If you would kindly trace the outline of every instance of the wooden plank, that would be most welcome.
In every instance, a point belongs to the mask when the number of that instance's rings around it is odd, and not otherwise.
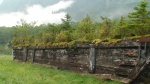
[[[143,37],[138,40],[141,42],[150,42],[150,37]]]
[[[134,67],[136,68],[132,70],[129,75],[128,78],[132,79],[133,81],[139,76],[140,76],[142,71],[147,68],[150,62],[150,57],[148,58],[146,59],[148,60],[144,60],[136,67]]]
[[[115,47],[96,47],[96,49],[138,49],[138,46],[117,46]]]
[[[29,49],[25,48],[23,50],[23,58],[26,63],[28,55],[28,50]]]
[[[118,67],[120,68],[114,68],[115,72],[115,74],[121,75],[124,76],[128,76],[129,74],[132,70],[133,69],[122,68]]]

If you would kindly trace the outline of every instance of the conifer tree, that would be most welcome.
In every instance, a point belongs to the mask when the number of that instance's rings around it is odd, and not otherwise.
[[[78,38],[81,39],[85,41],[86,39],[86,41],[90,41],[93,40],[94,32],[94,30],[92,26],[92,21],[90,17],[91,16],[86,15],[86,17],[82,19],[82,20],[79,24],[78,29],[77,27]]]
[[[138,6],[134,8],[135,12],[129,13],[129,15],[128,16],[131,21],[131,24],[128,26],[130,27],[132,32],[136,35],[142,35],[146,34],[150,32],[150,28],[149,24],[150,20],[149,22],[150,18],[150,11],[148,9],[148,1],[144,0],[143,1],[142,0]]]

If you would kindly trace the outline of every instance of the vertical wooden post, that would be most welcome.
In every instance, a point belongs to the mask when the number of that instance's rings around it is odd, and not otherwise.
[[[146,58],[147,56],[147,42],[145,42],[144,48],[144,52]]]
[[[24,60],[26,63],[28,54],[28,49],[26,48],[24,48],[23,52],[24,50],[24,54],[23,54],[25,59]]]
[[[14,61],[15,59],[15,49],[12,49],[12,55]]]
[[[89,72],[93,74],[95,73],[96,65],[96,59],[95,52],[95,48],[93,44],[90,44],[90,49],[89,62],[90,62],[89,65]]]
[[[46,55],[45,54],[46,52],[44,48],[42,51],[42,57],[40,58],[45,59]]]
[[[33,64],[35,60],[35,51],[37,50],[33,49],[33,53],[32,62]]]
[[[141,57],[141,42],[139,45],[138,52],[139,50],[138,55],[138,63],[140,61]]]
[[[57,53],[53,53],[52,57],[53,55],[53,61],[56,60],[57,56],[56,58],[56,54]],[[55,51],[56,52],[56,50],[55,49],[51,50],[54,52]]]

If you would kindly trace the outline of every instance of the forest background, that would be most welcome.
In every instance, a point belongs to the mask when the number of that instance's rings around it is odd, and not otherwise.
[[[36,47],[34,46],[43,47],[52,47],[61,46],[72,47],[77,43],[92,43],[97,44],[100,42],[105,40],[110,41],[114,39],[119,40],[134,36],[134,37],[146,35],[150,34],[150,10],[148,1],[144,0],[142,0],[135,8],[134,6],[134,11],[130,12],[127,16],[124,16],[118,17],[114,19],[108,19],[110,18],[104,16],[100,16],[100,21],[95,20],[88,14],[78,22],[73,21],[70,15],[68,14],[67,13],[65,17],[62,17],[62,23],[60,24],[53,24],[49,23],[47,24],[43,24],[39,26],[36,26],[36,22],[27,23],[25,20],[21,19],[18,23],[18,25],[11,27],[0,27],[0,54],[11,54],[11,48],[14,47],[26,47],[31,46]]]

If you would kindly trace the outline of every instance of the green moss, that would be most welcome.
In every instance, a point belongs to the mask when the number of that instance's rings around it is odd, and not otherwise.
[[[53,47],[68,47],[69,45],[69,43],[67,42],[61,42],[57,43],[53,43],[52,46]]]
[[[109,39],[108,42],[105,43],[108,44],[108,45],[113,43],[117,43],[123,40],[121,39]]]
[[[95,39],[91,42],[97,46],[102,40],[98,39]]]
[[[75,48],[76,46],[75,47],[76,41],[72,41],[68,43],[68,47],[71,48]]]
[[[47,47],[51,47],[52,45],[52,43],[50,42],[46,44]]]
[[[41,47],[69,47],[70,48],[75,47],[76,42],[77,43],[81,44],[90,43],[88,44],[92,43],[96,45],[97,46],[102,42],[103,42],[108,45],[112,43],[116,43],[121,41],[122,40],[128,40],[137,39],[143,37],[150,37],[150,34],[146,34],[148,35],[136,36],[128,37],[121,39],[112,39],[108,38],[104,39],[94,39],[93,41],[89,41],[85,39],[80,39],[69,42],[56,42],[54,43],[50,42],[46,43],[40,42],[42,43],[38,42],[40,43],[35,42],[37,43],[24,43],[26,44],[18,43],[17,44],[15,43],[14,42],[12,46],[15,47],[29,47],[27,46],[34,47],[38,46]]]
[[[123,38],[129,40],[141,38],[143,36],[133,36],[131,37],[130,37]]]
[[[146,34],[148,35],[145,35],[145,37],[150,37],[150,34]]]

